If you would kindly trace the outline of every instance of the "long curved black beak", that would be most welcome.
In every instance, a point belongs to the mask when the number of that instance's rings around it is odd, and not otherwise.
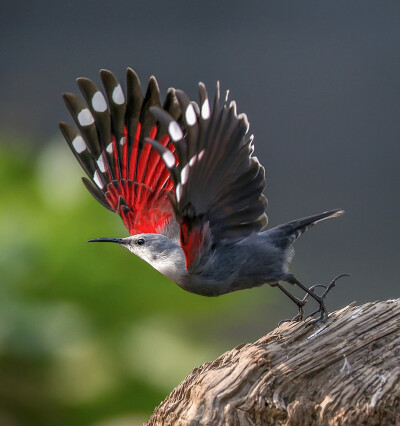
[[[121,244],[125,243],[124,242],[124,240],[120,238],[100,238],[96,239],[92,239],[87,241],[88,242],[111,242]]]

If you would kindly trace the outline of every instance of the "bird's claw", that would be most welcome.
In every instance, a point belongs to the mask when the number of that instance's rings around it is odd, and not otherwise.
[[[314,316],[315,314],[320,313],[320,317],[312,321],[307,324],[308,326],[316,324],[320,322],[326,322],[328,318],[329,314],[324,302],[325,299],[328,294],[335,285],[337,280],[343,277],[348,277],[351,275],[346,273],[345,274],[341,274],[337,276],[332,280],[328,286],[320,284],[315,285],[309,288],[315,295],[314,288],[319,287],[323,287],[326,289],[321,296],[317,296],[316,299],[319,304],[319,308],[315,311],[308,315],[306,318],[307,319]],[[307,298],[308,294],[303,298],[303,300]]]

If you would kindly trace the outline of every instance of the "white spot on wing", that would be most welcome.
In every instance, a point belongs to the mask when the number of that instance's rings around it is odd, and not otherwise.
[[[121,137],[120,141],[120,145],[123,146],[125,143],[125,137]]]
[[[182,131],[179,125],[176,121],[171,121],[169,124],[168,128],[168,132],[174,142],[178,141],[182,139],[183,135]]]
[[[197,159],[197,154],[193,155],[189,162],[189,166],[191,167],[196,163]]]
[[[87,148],[86,144],[83,139],[79,134],[78,136],[76,136],[72,142],[72,144],[75,150],[78,154],[82,152]]]
[[[189,126],[193,126],[196,122],[196,116],[194,108],[192,104],[190,103],[187,108],[185,114],[186,121]]]
[[[182,194],[182,185],[179,183],[176,188],[176,198],[178,202],[180,201]]]
[[[113,146],[112,142],[106,147],[106,151],[111,154],[113,151]]]
[[[181,175],[181,182],[183,186],[186,182],[187,182],[189,174],[189,164],[187,164],[182,168]]]
[[[203,103],[201,109],[201,115],[203,119],[208,119],[210,116],[210,108],[208,99],[206,99]]]
[[[205,153],[205,152],[204,148],[199,154],[198,157],[199,162],[203,157]]]
[[[80,111],[77,117],[79,122],[81,126],[86,126],[90,125],[94,123],[94,119],[89,109],[85,108]]]
[[[92,100],[92,105],[94,110],[98,112],[104,112],[107,108],[107,104],[103,95],[100,91],[98,91],[93,95]]]
[[[173,154],[168,150],[162,154],[162,158],[168,168],[170,168],[174,166],[175,164],[175,158]]]
[[[100,155],[97,161],[97,163],[99,167],[100,171],[104,173],[106,170],[103,157],[104,156]]]
[[[125,98],[122,90],[120,84],[118,84],[114,89],[112,94],[112,98],[115,103],[119,105],[123,104],[125,102]]]
[[[94,181],[100,189],[103,189],[104,186],[97,171],[95,171],[93,178]]]

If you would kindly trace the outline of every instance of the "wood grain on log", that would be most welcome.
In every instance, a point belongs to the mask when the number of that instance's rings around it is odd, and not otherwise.
[[[147,424],[154,425],[319,425],[400,425],[400,299],[390,301],[369,303],[361,306],[350,305],[330,315],[327,323],[307,326],[308,321],[299,323],[285,323],[254,343],[240,345],[217,359],[194,369],[178,387],[158,406]]]

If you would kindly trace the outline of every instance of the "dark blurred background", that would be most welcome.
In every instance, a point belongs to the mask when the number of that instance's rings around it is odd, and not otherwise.
[[[77,92],[75,79],[83,75],[99,82],[98,69],[110,69],[123,81],[128,65],[137,71],[144,87],[150,75],[156,74],[163,94],[170,86],[182,88],[192,97],[197,97],[197,81],[202,80],[212,89],[218,79],[238,103],[238,110],[247,113],[255,136],[256,154],[266,168],[270,226],[299,217],[338,207],[346,209],[346,216],[320,224],[299,240],[292,270],[305,284],[326,283],[338,273],[350,273],[353,277],[342,280],[327,300],[330,310],[338,309],[355,300],[359,303],[398,297],[399,222],[400,70],[400,3],[396,1],[261,1],[257,2],[217,1],[187,2],[181,1],[94,1],[1,2],[0,9],[0,425],[75,425],[120,426],[141,424],[154,408],[191,369],[242,342],[253,341],[274,328],[280,320],[295,315],[296,307],[277,290],[265,287],[212,299],[187,294],[129,253],[115,246],[84,244],[88,238],[127,235],[120,218],[98,206],[80,182],[81,171],[57,129],[58,121],[71,121],[60,96],[63,91]]]

